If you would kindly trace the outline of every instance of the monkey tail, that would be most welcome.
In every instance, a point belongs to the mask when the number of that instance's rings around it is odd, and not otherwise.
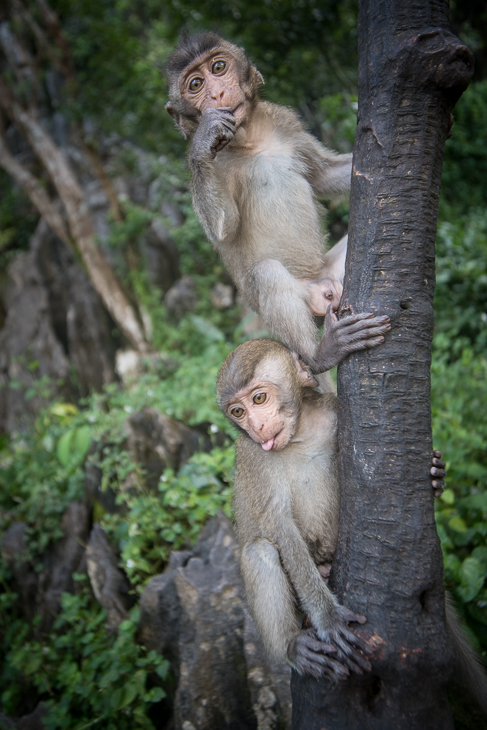
[[[483,664],[477,653],[471,645],[464,629],[460,622],[452,597],[447,592],[445,598],[445,602],[447,625],[454,645],[456,665],[461,674],[460,681],[471,693],[486,716],[487,716],[487,675]]]

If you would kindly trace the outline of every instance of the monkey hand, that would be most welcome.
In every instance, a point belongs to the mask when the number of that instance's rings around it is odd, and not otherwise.
[[[236,120],[230,108],[226,107],[219,108],[209,108],[204,111],[199,125],[192,142],[190,152],[191,161],[195,163],[214,159],[217,153],[232,140],[236,132]]]
[[[445,468],[446,464],[441,458],[441,451],[437,450],[433,451],[432,466],[430,470],[430,473],[433,478],[431,483],[432,485],[434,495],[436,498],[440,497],[443,492],[445,484],[444,481],[447,475]]]
[[[330,304],[325,317],[323,336],[318,346],[313,369],[317,372],[323,372],[335,366],[352,352],[377,346],[384,341],[384,333],[391,329],[390,319],[387,315],[375,317],[370,313],[354,314],[338,321]]]
[[[301,631],[297,635],[290,643],[288,649],[288,658],[291,665],[299,674],[307,674],[317,678],[324,676],[329,676],[335,679],[346,679],[349,675],[349,669],[338,661],[336,659],[337,649],[330,644],[324,643],[318,639],[316,632],[312,627]]]
[[[340,605],[336,605],[337,616],[331,629],[317,631],[317,636],[320,641],[335,648],[334,660],[349,671],[361,674],[365,671],[371,671],[371,667],[370,663],[364,654],[370,654],[371,650],[366,641],[352,631],[347,625],[351,622],[362,624],[366,623],[366,618],[353,612],[345,607]]]

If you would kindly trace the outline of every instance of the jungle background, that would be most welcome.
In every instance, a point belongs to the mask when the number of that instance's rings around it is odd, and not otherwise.
[[[352,150],[356,119],[356,2],[352,0],[209,1],[95,0],[8,0],[0,9],[0,531],[3,536],[0,586],[0,722],[31,713],[42,700],[47,728],[160,728],[155,709],[171,691],[169,660],[140,641],[138,600],[150,579],[164,571],[171,551],[191,547],[205,522],[221,510],[230,517],[234,432],[215,407],[214,379],[225,356],[244,339],[261,334],[259,321],[245,309],[191,209],[185,143],[163,106],[167,100],[163,67],[182,30],[213,29],[244,47],[265,78],[262,97],[296,108],[311,132],[328,146],[343,152]],[[445,152],[437,243],[436,323],[432,367],[433,442],[447,460],[448,484],[435,509],[444,556],[446,581],[476,647],[487,653],[487,129],[487,10],[480,0],[454,1],[451,7],[452,28],[476,54],[476,77],[454,110],[455,122]],[[75,550],[55,599],[41,585],[70,529],[83,546],[93,525],[100,525],[115,557],[127,600],[113,616],[100,599],[92,573]],[[332,243],[347,229],[348,206],[333,205],[326,221]],[[107,285],[130,314],[134,328],[127,330],[117,308],[97,293]],[[101,286],[94,279],[97,267],[106,273]],[[74,518],[73,504],[84,514]]]

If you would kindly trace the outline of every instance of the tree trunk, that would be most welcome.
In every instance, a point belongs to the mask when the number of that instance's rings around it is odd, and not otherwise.
[[[448,4],[445,0],[397,1],[359,0],[359,109],[353,168],[349,247],[341,316],[351,312],[388,313],[393,328],[380,348],[350,356],[339,368],[338,381],[342,500],[339,543],[331,583],[341,603],[369,619],[361,631],[373,647],[372,673],[336,684],[293,675],[293,730],[426,730],[454,728],[445,686],[452,669],[452,648],[446,631],[441,550],[435,526],[433,500],[429,469],[431,464],[430,367],[433,314],[435,235],[443,151],[448,132],[451,109],[469,82],[472,72],[472,55],[448,29]]]

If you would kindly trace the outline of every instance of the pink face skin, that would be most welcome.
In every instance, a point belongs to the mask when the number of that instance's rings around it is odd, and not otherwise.
[[[279,394],[279,388],[270,381],[255,377],[246,388],[238,392],[227,409],[228,416],[237,424],[246,431],[255,442],[261,444],[265,451],[278,451],[286,447],[294,433],[298,413],[289,413],[288,409],[282,409]]]
[[[293,390],[295,383],[290,386],[289,373],[272,359],[260,363],[251,382],[244,388],[237,392],[226,410],[227,415],[246,432],[255,442],[260,444],[265,451],[280,451],[286,447],[295,434],[301,405]],[[315,387],[319,384],[308,369],[294,352],[292,355],[298,379],[303,387]]]
[[[229,53],[223,50],[216,50],[188,67],[181,81],[181,93],[190,103],[202,113],[210,108],[228,108],[235,116],[237,129],[246,117],[248,103],[241,85],[237,70],[235,58]]]
[[[342,294],[343,288],[340,282],[336,280],[328,278],[324,278],[316,281],[308,282],[306,285],[308,292],[308,305],[313,314],[317,316],[325,316],[329,306],[331,305],[334,312],[338,311],[339,304]]]

